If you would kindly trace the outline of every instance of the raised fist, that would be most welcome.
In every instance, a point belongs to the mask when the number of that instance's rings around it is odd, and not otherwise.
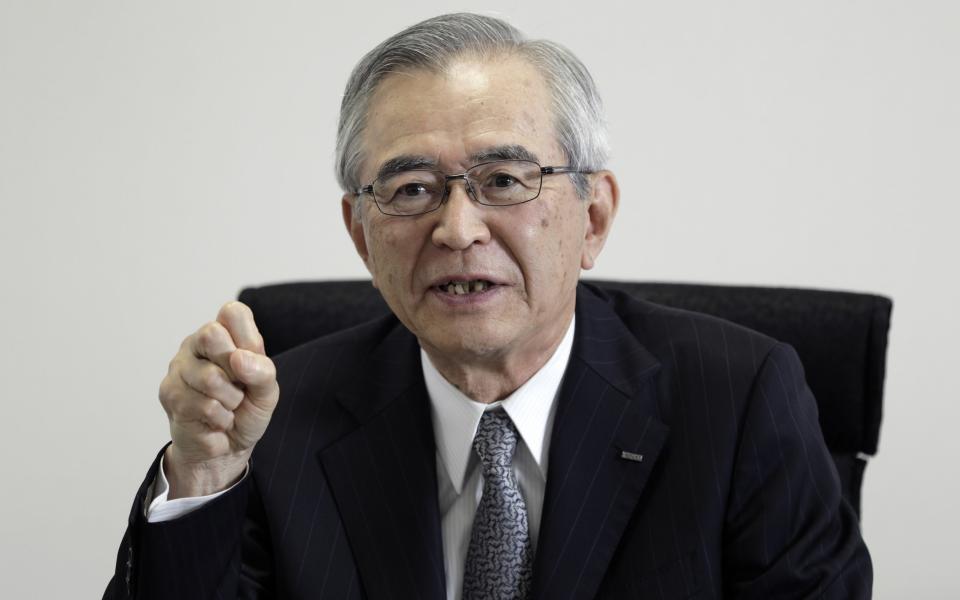
[[[169,366],[168,373],[160,384],[159,399],[168,416],[173,443],[166,451],[164,466],[170,486],[168,498],[208,495],[227,488],[241,476],[254,446],[264,433],[279,398],[279,391],[274,364],[265,354],[263,340],[255,324],[252,312],[245,304],[234,301],[222,306],[215,321],[207,323],[185,339]]]

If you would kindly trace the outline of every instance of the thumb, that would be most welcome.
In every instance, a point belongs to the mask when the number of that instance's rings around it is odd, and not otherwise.
[[[244,349],[237,349],[229,357],[230,366],[237,380],[246,387],[246,396],[251,399],[253,403],[266,410],[272,410],[277,401],[279,394],[279,389],[276,379],[276,370],[273,362],[268,356]]]

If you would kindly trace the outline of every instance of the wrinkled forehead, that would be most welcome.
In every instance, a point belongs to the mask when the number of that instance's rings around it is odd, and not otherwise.
[[[471,166],[470,162],[492,149],[509,147],[540,160],[557,160],[558,154],[550,93],[544,79],[532,64],[520,57],[499,55],[492,57],[467,56],[449,62],[440,70],[415,69],[393,73],[380,82],[368,104],[365,127],[361,139],[364,157],[360,176],[367,181],[380,170],[383,164],[402,156],[423,156],[432,158],[438,168],[456,170]]]

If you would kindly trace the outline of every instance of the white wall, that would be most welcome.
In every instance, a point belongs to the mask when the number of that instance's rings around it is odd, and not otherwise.
[[[836,288],[883,293],[895,298],[881,448],[866,473],[863,528],[875,561],[877,598],[943,598],[960,596],[956,565],[960,396],[950,380],[958,365],[958,183],[960,8],[949,1],[641,2],[632,6],[603,0],[573,5],[493,0],[483,3],[406,2],[380,6],[351,1],[336,9],[313,3],[69,1],[3,0],[0,4],[0,336],[0,393],[4,434],[0,438],[0,576],[6,597],[98,597],[109,576],[131,500],[146,467],[168,434],[155,390],[179,341],[247,283],[365,275],[342,232],[331,164],[336,109],[348,71],[363,52],[404,25],[451,8],[497,11],[532,35],[553,38],[573,48],[594,72],[607,103],[615,158],[624,194],[620,221],[594,276]]]

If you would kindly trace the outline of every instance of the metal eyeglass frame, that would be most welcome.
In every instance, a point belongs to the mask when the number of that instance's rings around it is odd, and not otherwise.
[[[396,175],[396,173],[391,173],[377,178],[370,184],[361,187],[354,193],[358,196],[369,194],[380,212],[388,216],[396,216],[403,217],[418,216],[432,212],[443,206],[449,196],[449,182],[455,180],[464,180],[465,189],[469,197],[479,204],[486,206],[500,207],[513,206],[529,202],[538,198],[542,190],[543,177],[547,175],[568,173],[591,174],[595,171],[577,169],[570,166],[550,166],[542,167],[535,161],[520,159],[501,159],[499,160],[482,162],[472,166],[462,173],[450,175],[436,169],[412,169],[402,172],[427,172],[439,174],[444,178],[444,188],[439,202],[434,207],[422,212],[398,214],[386,212],[377,200],[374,190],[374,185],[382,178]],[[508,204],[490,204],[482,201],[478,198],[466,177],[470,172],[479,167],[500,162],[518,162],[529,163],[538,167],[540,171],[540,181],[536,195],[527,200]]]

